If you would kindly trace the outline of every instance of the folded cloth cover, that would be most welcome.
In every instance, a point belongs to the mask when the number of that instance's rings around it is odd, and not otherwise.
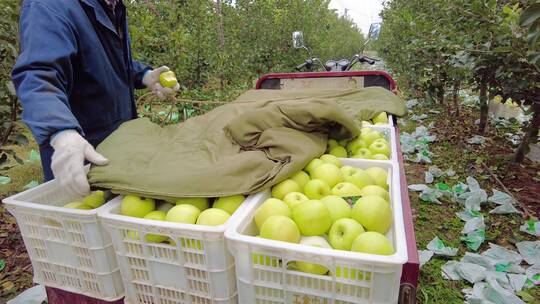
[[[303,168],[308,162],[324,153],[329,134],[338,139],[353,138],[359,131],[359,121],[369,119],[383,111],[399,116],[405,114],[405,106],[402,100],[385,89],[374,87],[361,89],[341,90],[298,90],[292,91],[270,90],[254,90],[246,92],[233,102],[219,107],[206,114],[192,118],[180,124],[161,127],[143,118],[130,121],[123,124],[96,149],[111,161],[105,166],[92,166],[89,175],[90,183],[94,186],[111,189],[116,193],[137,195],[162,199],[173,199],[179,197],[214,197],[238,194],[247,194],[263,190],[287,178]]]

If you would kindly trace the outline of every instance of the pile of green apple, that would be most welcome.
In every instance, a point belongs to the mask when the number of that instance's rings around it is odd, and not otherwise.
[[[77,209],[86,210],[91,210],[99,207],[105,203],[105,192],[101,191],[102,190],[98,190],[92,192],[87,196],[82,199],[83,200],[71,202],[63,206],[65,208]]]
[[[243,195],[226,196],[217,198],[213,201],[209,198],[179,198],[173,203],[164,201],[156,203],[156,200],[149,198],[143,198],[132,195],[127,195],[122,199],[120,211],[122,215],[159,221],[165,221],[177,223],[192,224],[211,226],[218,226],[224,224],[234,212],[238,209],[245,199]],[[160,235],[148,234],[146,240],[153,243],[171,242],[167,236]],[[138,235],[135,231],[131,231],[129,237],[134,239],[138,239]]]
[[[392,224],[392,217],[387,171],[379,167],[371,167],[365,170],[343,165],[337,157],[326,154],[313,160],[301,171],[271,188],[271,198],[266,199],[255,211],[253,219],[259,233],[258,237],[292,243],[299,243],[303,245],[382,255],[391,255],[395,252],[392,243],[384,236]],[[309,273],[326,274],[328,269],[320,265],[297,261],[291,266],[295,269]]]
[[[389,121],[388,116],[386,112],[382,112],[370,120],[366,121],[362,121],[362,125],[364,126],[369,125],[388,125],[389,123]]]
[[[329,139],[327,146],[327,153],[342,158],[348,158],[346,157],[355,158],[369,159],[382,160],[389,160],[391,151],[390,144],[384,137],[381,132],[369,127],[363,127],[359,135],[355,138],[349,141],[347,140],[343,140]]]

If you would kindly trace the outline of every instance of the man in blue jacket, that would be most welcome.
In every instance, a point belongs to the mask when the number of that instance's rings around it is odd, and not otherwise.
[[[40,148],[45,180],[55,178],[67,189],[80,195],[86,195],[90,189],[84,169],[84,162],[88,161],[97,165],[105,165],[108,161],[93,149],[122,123],[137,117],[133,90],[147,87],[160,96],[173,93],[178,87],[171,89],[162,87],[159,83],[159,75],[169,69],[165,67],[154,69],[132,59],[130,40],[126,18],[126,9],[121,0],[26,0],[22,3],[20,22],[20,33],[21,53],[14,67],[12,75],[23,110],[22,118],[32,132]]]

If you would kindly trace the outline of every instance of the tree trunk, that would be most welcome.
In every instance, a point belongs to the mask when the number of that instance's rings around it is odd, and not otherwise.
[[[442,86],[438,88],[437,92],[437,96],[438,102],[439,104],[444,106],[444,99],[445,91],[444,86]]]
[[[480,135],[484,135],[487,124],[488,116],[488,109],[489,109],[488,105],[487,96],[487,86],[486,82],[482,81],[480,85],[480,97],[479,95],[480,103],[480,118],[479,131]]]
[[[221,4],[221,0],[217,0],[216,3],[216,12],[218,16],[218,24],[219,46],[220,51],[219,58],[219,65],[220,63],[219,69],[220,87],[222,92],[224,89],[224,85],[223,64],[223,56],[225,44],[224,27],[223,22],[223,18]]]
[[[540,100],[538,100],[532,105],[533,111],[533,118],[525,129],[524,136],[522,141],[516,153],[514,158],[514,162],[520,163],[524,160],[525,156],[530,150],[529,145],[538,141],[538,133],[540,125]]]
[[[452,94],[453,104],[455,111],[455,113],[456,117],[460,117],[459,95],[460,83],[459,81],[455,81],[453,87]]]

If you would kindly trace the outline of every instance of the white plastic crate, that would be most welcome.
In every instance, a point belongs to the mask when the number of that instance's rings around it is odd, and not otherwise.
[[[234,264],[234,260],[227,248],[225,242],[224,231],[244,212],[247,201],[242,204],[226,223],[220,226],[210,226],[176,223],[143,219],[124,216],[119,214],[122,197],[118,197],[107,207],[99,215],[106,229],[110,231],[126,289],[126,299],[131,303],[156,303],[179,304],[195,303],[200,304],[215,304],[238,303]],[[174,244],[147,242],[145,236],[150,233],[166,236],[173,240]],[[134,239],[132,231],[136,231],[139,237]]]
[[[361,159],[359,158],[357,159],[372,162],[377,162],[381,161],[386,162],[398,162],[397,145],[396,140],[395,129],[392,127],[380,125],[371,125],[366,127],[373,129],[382,133],[383,137],[386,139],[390,146],[390,155],[389,160],[379,160]],[[347,158],[341,158],[342,161]],[[351,159],[356,159],[356,158],[348,158]]]
[[[34,282],[41,284],[108,301],[114,301],[124,296],[124,290],[111,239],[100,223],[97,214],[101,209],[106,207],[107,203],[97,209],[89,210],[71,209],[60,207],[66,204],[82,198],[62,191],[58,183],[53,180],[3,200],[6,208],[16,219],[33,267],[34,277]]]
[[[384,256],[306,246],[255,237],[257,231],[253,218],[256,209],[270,196],[269,191],[259,193],[253,196],[243,217],[232,225],[225,233],[229,248],[235,259],[239,299],[239,303],[268,304],[321,303],[330,304],[397,303],[402,266],[408,259],[402,212],[398,168],[396,164],[382,161],[365,161],[354,159],[344,159],[343,164],[361,168],[377,166],[388,170],[393,218],[393,225],[386,235],[391,241],[396,251],[394,255]],[[288,269],[287,264],[293,261],[301,261],[323,265],[330,270],[329,275],[317,275]]]

